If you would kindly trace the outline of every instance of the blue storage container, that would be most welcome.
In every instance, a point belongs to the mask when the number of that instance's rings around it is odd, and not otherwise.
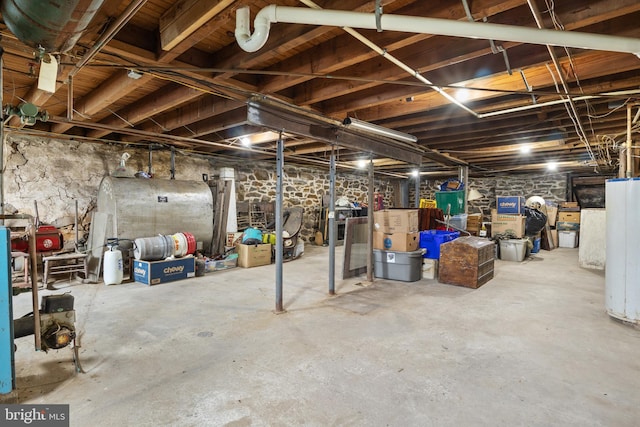
[[[459,237],[460,233],[456,231],[432,230],[420,231],[420,240],[419,247],[426,249],[425,258],[436,259],[440,259],[440,246],[441,244],[455,239]]]

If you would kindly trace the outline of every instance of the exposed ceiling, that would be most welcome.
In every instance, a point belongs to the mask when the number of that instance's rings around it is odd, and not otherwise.
[[[74,13],[96,12],[81,37],[62,53],[48,48],[60,62],[53,94],[36,88],[41,64],[36,49],[19,40],[5,23],[0,27],[3,56],[3,106],[30,102],[49,114],[49,119],[25,126],[16,116],[5,117],[8,132],[46,133],[58,137],[147,145],[159,143],[184,150],[224,157],[255,159],[273,158],[279,129],[283,131],[286,163],[327,164],[332,144],[337,148],[338,167],[355,167],[359,159],[373,157],[376,172],[405,177],[419,164],[422,172],[448,172],[467,164],[471,174],[544,171],[548,162],[556,162],[559,171],[586,173],[617,173],[621,145],[626,141],[628,116],[640,117],[640,59],[632,53],[573,48],[519,42],[512,27],[496,35],[496,40],[430,35],[431,25],[418,24],[419,32],[348,28],[290,23],[272,23],[266,45],[254,52],[242,50],[235,38],[236,10],[249,5],[251,23],[259,11],[269,5],[365,12],[384,29],[386,16],[402,15],[445,19],[480,26],[494,24],[558,30],[558,44],[563,44],[562,32],[581,32],[630,38],[630,45],[640,45],[640,3],[636,0],[456,0],[383,0],[381,20],[376,21],[376,1],[350,0],[303,1],[157,0],[77,0]],[[341,124],[347,116],[416,136],[417,143],[397,142],[357,131]],[[57,1],[32,1],[48,16],[58,16]],[[20,0],[3,0],[4,22],[9,23],[7,8]],[[617,41],[603,40],[617,50],[624,44]],[[631,128],[637,136],[640,119]]]

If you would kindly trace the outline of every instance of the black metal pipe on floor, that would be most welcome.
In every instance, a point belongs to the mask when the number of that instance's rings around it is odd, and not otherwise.
[[[32,314],[21,318],[14,319],[14,339],[32,335],[35,333],[35,319]]]

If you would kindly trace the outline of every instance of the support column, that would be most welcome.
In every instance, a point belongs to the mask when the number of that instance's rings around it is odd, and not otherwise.
[[[464,201],[464,214],[468,213],[468,204],[469,188],[469,184],[468,180],[469,176],[469,170],[468,166],[460,166],[459,169],[459,179],[464,185],[464,196],[465,194]]]
[[[275,258],[276,280],[276,293],[275,312],[276,314],[284,312],[283,305],[283,248],[284,244],[283,239],[283,177],[284,155],[284,145],[281,130],[277,143],[276,166],[276,191],[275,212],[276,254]]]
[[[327,219],[328,219],[329,245],[329,295],[335,295],[335,252],[336,246],[335,213],[335,175],[336,171],[335,156],[335,148],[332,145],[330,161],[330,196]]]
[[[368,211],[368,217],[367,260],[367,279],[369,282],[373,282],[373,224],[374,221],[373,216],[375,204],[374,199],[374,168],[373,159],[371,158],[369,163],[368,176],[369,185],[368,190],[368,198],[369,202]]]
[[[416,170],[417,174],[415,177],[415,184],[414,182],[415,190],[415,208],[419,208],[420,206],[420,175],[419,170]]]

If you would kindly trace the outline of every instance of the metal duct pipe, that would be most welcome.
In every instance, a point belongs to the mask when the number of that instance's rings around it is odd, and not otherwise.
[[[36,48],[43,47],[45,51],[63,53],[71,49],[82,35],[102,5],[105,0],[80,0],[60,2],[41,0],[6,0],[1,2],[0,9],[4,21],[9,29],[19,40],[32,47]]]
[[[631,53],[640,57],[640,39],[588,33],[551,30],[499,24],[469,22],[435,18],[407,16],[332,10],[321,10],[271,5],[262,9],[256,16],[254,23],[254,33],[250,34],[250,11],[248,7],[237,9],[235,36],[240,47],[247,52],[254,52],[263,47],[267,40],[271,23],[279,22],[340,27],[347,27],[460,37],[479,39],[494,39],[525,43],[571,47],[576,48]]]

